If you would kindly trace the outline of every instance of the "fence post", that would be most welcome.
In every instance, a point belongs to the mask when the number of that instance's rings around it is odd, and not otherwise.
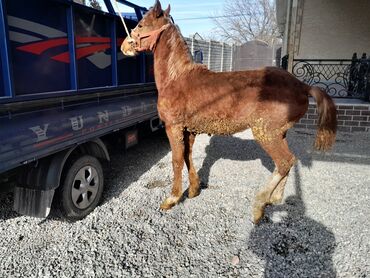
[[[223,72],[224,58],[224,44],[225,46],[224,42],[222,42],[221,55],[221,60],[220,71]]]
[[[210,68],[211,66],[211,40],[209,40],[209,44],[208,59],[208,69],[212,69]]]
[[[234,50],[234,44],[232,44],[231,47],[230,63],[230,71],[233,71],[233,56],[234,52],[233,54]]]
[[[194,34],[191,39],[191,53],[194,58]]]

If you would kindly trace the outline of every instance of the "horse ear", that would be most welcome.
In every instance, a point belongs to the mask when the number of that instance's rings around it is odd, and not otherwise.
[[[168,17],[170,13],[171,8],[170,5],[170,3],[167,8],[164,12],[164,15]]]
[[[157,18],[158,17],[163,13],[161,12],[163,12],[160,1],[158,0],[156,0],[155,4],[153,8],[154,12]]]

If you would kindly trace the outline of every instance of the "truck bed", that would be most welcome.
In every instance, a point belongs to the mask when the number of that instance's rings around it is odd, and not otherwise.
[[[6,171],[70,147],[152,118],[156,116],[156,91],[153,72],[153,56],[145,53],[133,58],[123,56],[119,47],[126,35],[120,19],[109,0],[104,1],[105,7],[99,10],[72,1],[62,0],[0,0],[0,36],[6,39],[0,42],[0,174]],[[121,1],[132,13],[126,19],[129,28],[133,28],[146,9],[125,1]]]

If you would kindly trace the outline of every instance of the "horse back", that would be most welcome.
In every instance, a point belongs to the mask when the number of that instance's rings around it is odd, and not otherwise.
[[[189,129],[200,133],[223,134],[232,134],[246,129],[252,126],[254,122],[266,117],[273,126],[283,125],[289,122],[295,122],[306,112],[308,105],[308,93],[309,87],[285,71],[275,68],[267,68],[256,70],[218,73],[199,68],[173,84],[169,89],[168,97],[158,100],[167,102],[166,109],[167,116],[172,120],[182,121]]]

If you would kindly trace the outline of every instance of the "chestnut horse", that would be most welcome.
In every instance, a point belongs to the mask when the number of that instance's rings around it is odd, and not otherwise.
[[[179,30],[172,22],[170,15],[170,5],[164,12],[158,0],[154,7],[149,10],[131,33],[131,38],[126,38],[120,48],[125,55],[132,56],[144,51],[154,52],[154,69],[156,85],[158,90],[158,102],[157,106],[160,119],[164,122],[171,148],[174,177],[171,195],[161,205],[161,209],[169,209],[178,203],[182,196],[182,172],[184,161],[188,170],[190,183],[188,193],[189,198],[196,197],[200,192],[199,178],[192,160],[192,148],[197,134],[204,133],[208,134],[229,135],[250,128],[255,139],[271,157],[275,164],[275,170],[266,185],[257,193],[253,206],[253,220],[256,224],[263,217],[265,205],[280,203],[289,172],[296,159],[289,149],[286,137],[287,131],[307,112],[310,95],[316,100],[319,114],[317,134],[315,144],[316,150],[328,150],[335,141],[336,131],[336,108],[331,98],[319,88],[307,86],[285,70],[271,67],[255,70],[232,72],[212,72],[202,65],[194,63],[184,40]]]

